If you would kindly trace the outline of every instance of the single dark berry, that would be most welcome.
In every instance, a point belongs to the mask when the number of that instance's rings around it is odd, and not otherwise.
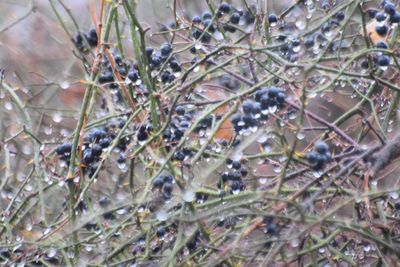
[[[222,2],[219,7],[219,11],[220,11],[224,13],[229,13],[231,9],[231,5],[229,4],[230,3]]]
[[[174,159],[178,161],[183,161],[185,158],[185,154],[181,151],[176,151],[174,154]]]
[[[186,129],[180,128],[176,129],[175,129],[174,133],[174,137],[179,140],[183,137],[185,130]]]
[[[291,43],[293,47],[300,46],[301,44],[300,40],[298,39],[294,39],[294,41],[293,39]]]
[[[94,156],[97,157],[101,155],[102,151],[102,146],[99,144],[94,144],[92,147],[92,151]]]
[[[119,155],[118,159],[117,157],[117,163],[120,164],[124,164],[126,162],[126,158],[122,155]]]
[[[85,164],[89,164],[93,162],[94,161],[94,157],[93,153],[91,149],[87,149],[83,151],[83,163]]]
[[[200,38],[203,32],[202,31],[198,29],[194,29],[192,32],[192,37],[196,39],[196,40]]]
[[[376,15],[379,11],[375,9],[369,9],[367,12],[369,16],[371,19],[375,18]]]
[[[95,29],[91,29],[87,35],[86,37],[88,44],[92,47],[93,47],[97,46],[98,42],[98,38],[97,33]]]
[[[309,36],[304,39],[304,44],[307,49],[309,49],[315,46],[313,45],[315,44],[313,36]]]
[[[192,17],[192,23],[197,24],[201,23],[202,22],[202,18],[199,16],[196,16]]]
[[[236,28],[231,25],[227,24],[223,25],[223,27],[224,31],[233,33],[236,32]]]
[[[111,202],[109,197],[105,196],[102,196],[99,200],[99,202],[100,206],[105,207],[111,203],[109,202]]]
[[[270,14],[268,17],[268,23],[270,24],[274,24],[278,22],[278,17],[274,14]]]
[[[243,14],[243,16],[245,20],[245,22],[247,25],[252,24],[255,22],[255,17],[252,12],[248,11],[245,11]]]
[[[107,72],[99,76],[98,81],[100,84],[109,83],[114,81],[113,73],[108,71]]]
[[[60,145],[56,148],[56,153],[59,155],[64,155],[62,154],[70,153],[72,149],[72,144],[70,143],[64,143]]]
[[[76,45],[79,50],[83,50],[84,46],[83,40],[83,36],[82,33],[78,33],[73,40],[74,44]]]
[[[368,69],[369,67],[369,60],[367,59],[363,59],[365,60],[361,61],[360,67],[364,69]]]
[[[329,152],[329,146],[323,141],[318,141],[317,143],[316,141],[315,147],[316,151],[320,154],[325,155],[323,154],[328,154]]]
[[[345,17],[345,13],[342,11],[340,11],[336,13],[334,17],[338,22],[339,22],[343,21]]]
[[[184,115],[185,113],[185,108],[182,106],[178,106],[175,108],[175,112],[179,115]]]
[[[153,187],[156,188],[157,188],[161,189],[164,184],[164,181],[163,176],[158,176],[154,179],[153,183]]]
[[[218,18],[222,18],[224,15],[225,14],[221,11],[219,9],[216,13],[216,17]]]
[[[397,12],[397,11],[392,15],[391,15],[389,19],[390,23],[399,23],[400,21],[400,12]]]
[[[165,236],[166,232],[164,227],[161,226],[157,228],[156,232],[156,236],[159,238],[163,238]]]
[[[116,218],[113,212],[108,212],[103,214],[103,218],[107,220],[115,220]]]
[[[233,12],[230,17],[230,21],[231,23],[236,25],[237,24],[240,22],[240,17],[241,17],[239,13],[237,12]]]
[[[190,122],[186,120],[182,120],[179,124],[179,128],[188,129],[190,125]]]
[[[166,57],[170,56],[169,55],[172,51],[172,45],[169,43],[165,43],[163,44],[162,44],[160,48],[161,54],[162,56]]]
[[[400,210],[400,201],[396,203],[395,203],[394,207],[396,208],[394,209]]]
[[[243,185],[241,181],[233,181],[231,185],[231,192],[233,193],[237,193],[241,191],[243,187]]]
[[[201,36],[201,41],[204,43],[209,43],[211,40],[211,35],[208,33],[204,33],[202,37]]]
[[[151,58],[151,63],[156,67],[160,66],[161,62],[162,64],[162,58],[158,55],[156,55]]]
[[[205,29],[206,28],[208,27],[208,31],[212,33],[214,33],[216,30],[216,28],[214,24],[211,23],[213,22],[209,19],[205,19],[207,20],[204,20],[203,24]]]
[[[222,2],[219,6],[218,10],[224,13],[229,13],[230,10],[231,12],[231,5],[226,2]]]
[[[165,183],[163,187],[163,191],[167,193],[171,193],[173,189],[173,187],[172,183]]]
[[[233,161],[232,164],[232,168],[237,170],[241,168],[241,163],[238,161]]]
[[[143,141],[147,139],[148,137],[148,133],[143,131],[139,131],[137,135],[137,140],[139,141]]]
[[[162,83],[166,83],[170,81],[169,80],[170,72],[168,71],[163,71],[161,74],[161,81]]]
[[[392,16],[393,15],[396,13],[396,8],[394,4],[390,2],[387,2],[384,6],[384,11],[388,14]]]
[[[254,102],[250,100],[245,100],[242,105],[243,112],[246,114],[254,113],[253,112]]]
[[[240,173],[242,177],[243,177],[247,176],[248,172],[248,170],[246,166],[242,165],[240,169]]]
[[[375,18],[378,22],[382,22],[382,21],[386,20],[387,16],[385,13],[381,12],[380,12],[376,14],[375,13]]]
[[[232,115],[230,119],[230,120],[233,125],[237,125],[242,119],[242,118],[241,114],[237,113],[236,113]]]
[[[286,99],[286,95],[282,92],[279,92],[276,97],[276,100],[280,105],[284,103]]]
[[[179,72],[181,71],[181,67],[179,63],[175,60],[171,60],[169,63],[169,64],[171,68],[174,72]]]
[[[328,22],[323,23],[321,27],[321,31],[324,33],[327,33],[331,31],[331,24],[328,20]]]
[[[314,165],[316,162],[318,157],[318,153],[314,151],[310,151],[312,152],[309,152],[306,156],[307,159],[311,165]]]
[[[267,224],[266,229],[266,231],[268,234],[272,234],[273,235],[277,233],[277,225],[274,223],[271,223]]]
[[[154,51],[155,50],[151,47],[146,47],[146,54],[148,58],[151,58],[152,55]]]
[[[206,11],[207,12],[204,12],[202,16],[203,20],[211,19],[212,18],[212,14],[211,13]]]
[[[381,55],[379,56],[378,56],[377,60],[377,64],[381,67],[387,67],[390,63],[390,57],[386,55]]]
[[[130,72],[129,70],[128,77],[132,82],[136,82],[139,78],[140,80],[140,76],[138,71],[136,70],[131,70]]]
[[[388,47],[387,43],[383,41],[379,41],[376,45],[377,48],[386,49],[388,49]]]
[[[377,33],[381,36],[385,36],[388,32],[389,29],[388,26],[384,25],[380,26],[376,26],[375,30],[376,30]]]

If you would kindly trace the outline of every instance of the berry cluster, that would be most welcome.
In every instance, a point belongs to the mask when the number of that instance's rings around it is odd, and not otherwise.
[[[231,122],[233,126],[235,131],[239,134],[244,134],[246,135],[256,131],[258,127],[260,121],[264,121],[268,119],[268,114],[275,113],[279,107],[280,109],[284,104],[286,99],[286,95],[283,90],[283,89],[275,87],[262,87],[256,91],[254,96],[256,100],[245,100],[242,105],[243,114],[236,113],[231,116]]]
[[[89,50],[86,44],[86,43],[91,47],[96,47],[98,43],[98,37],[97,33],[95,29],[91,29],[88,33],[78,33],[73,40],[74,43],[78,50],[79,50],[82,52],[88,52]]]
[[[224,193],[225,189],[225,186],[229,185],[230,187],[230,193],[233,194],[237,194],[245,189],[245,185],[242,179],[247,176],[248,172],[247,166],[243,164],[239,161],[235,161],[231,159],[227,159],[226,164],[229,170],[230,168],[231,170],[232,171],[227,171],[223,173],[221,177],[221,181],[217,184],[218,189],[222,190]]]
[[[383,49],[388,49],[388,45],[386,41],[391,27],[400,22],[400,12],[396,8],[395,4],[390,1],[384,0],[381,4],[381,10],[372,9],[368,10],[369,15],[371,19],[373,19],[372,23],[375,23],[375,31],[379,38],[371,38],[376,48]],[[364,59],[361,63],[361,69],[367,69],[371,66],[373,71],[375,71],[379,68],[385,71],[390,64],[390,57],[382,52],[378,52],[373,55],[371,64],[368,59]]]
[[[89,170],[89,177],[92,177],[98,166],[98,163],[104,150],[108,149],[113,140],[116,138],[116,128],[122,128],[125,123],[125,120],[120,120],[116,123],[112,122],[104,126],[94,128],[85,134],[83,141],[82,150],[82,161],[83,165],[82,168],[85,173]],[[70,158],[72,147],[71,143],[66,142],[66,143],[61,144],[56,148],[56,152],[61,160],[67,164],[65,165],[70,165]],[[119,140],[117,146],[116,144],[116,149],[121,152],[125,151],[127,147],[127,145],[130,141],[130,137],[126,137]],[[117,163],[122,165],[126,160],[122,153],[118,156]]]
[[[166,200],[170,200],[172,197],[173,183],[173,179],[174,179],[171,173],[167,172],[164,172],[155,178],[153,182],[153,188],[157,189],[161,192],[164,199]]]
[[[307,159],[313,170],[318,171],[322,170],[326,162],[328,162],[331,158],[330,152],[329,151],[329,147],[326,143],[322,141],[318,141],[315,145],[315,150],[308,153],[307,155]]]
[[[247,11],[239,10],[234,7],[230,4],[223,1],[218,8],[215,14],[217,20],[213,21],[213,15],[209,12],[204,12],[202,16],[196,16],[192,17],[192,30],[191,35],[194,39],[199,40],[204,43],[209,43],[212,38],[213,33],[215,37],[218,41],[218,31],[222,28],[223,31],[227,33],[235,33],[237,30],[239,25],[248,25],[254,23],[255,18],[252,12],[248,10]],[[216,24],[212,23],[216,21]]]
[[[182,106],[177,106],[175,110],[176,115],[173,115],[170,123],[170,127],[166,128],[164,132],[163,133],[163,138],[166,148],[167,151],[169,151],[171,147],[176,145],[181,139],[189,128],[191,126],[192,116],[189,112],[186,112],[184,107]]]

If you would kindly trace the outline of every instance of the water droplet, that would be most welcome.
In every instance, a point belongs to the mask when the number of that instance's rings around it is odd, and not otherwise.
[[[55,256],[57,252],[57,249],[53,248],[52,248],[48,251],[47,255],[50,259],[51,258]]]
[[[282,170],[281,166],[277,165],[279,166],[275,166],[273,169],[274,172],[276,173],[280,173]]]
[[[258,143],[265,143],[268,139],[268,135],[264,133],[260,135],[257,140]]]
[[[45,125],[44,129],[44,133],[47,135],[51,135],[53,131],[53,129],[50,125],[50,127],[46,127]]]
[[[166,221],[168,218],[168,214],[166,210],[163,209],[159,210],[156,214],[156,219],[160,221]]]
[[[69,82],[67,81],[62,81],[64,82],[60,83],[60,88],[64,89],[64,90],[69,88],[70,86]]]
[[[299,246],[299,240],[298,239],[294,239],[290,241],[290,246],[294,248]]]
[[[59,112],[55,112],[52,117],[53,121],[56,123],[60,123],[62,120],[62,114]]]
[[[6,102],[4,105],[5,109],[10,111],[11,110],[13,109],[13,104],[10,102]]]
[[[196,42],[194,46],[196,50],[202,49],[203,47],[202,43],[200,42]]]
[[[26,230],[29,232],[32,230],[33,226],[31,223],[28,223],[26,226]]]
[[[319,254],[320,252],[321,254],[325,252],[325,248],[324,247],[320,247],[322,248],[319,248],[318,252],[319,250]]]
[[[317,92],[313,91],[311,92],[309,92],[308,95],[309,98],[315,98],[317,96]]]
[[[322,171],[313,171],[313,176],[316,178],[318,178],[322,176]]]
[[[127,209],[121,208],[122,209],[118,209],[116,212],[117,214],[122,215],[127,213]]]
[[[267,182],[267,178],[260,178],[259,181],[260,184],[266,184]]]
[[[224,37],[221,32],[217,31],[213,34],[215,39],[219,41],[224,39]]]
[[[194,73],[195,71],[195,73],[199,71],[200,70],[200,66],[196,66],[193,70]]]
[[[277,110],[277,106],[270,106],[269,105],[268,110],[270,113],[275,113]]]
[[[292,51],[293,49],[293,52],[297,53],[301,50],[301,46],[299,45],[297,46],[293,46]]]
[[[301,132],[298,132],[296,135],[297,139],[302,140],[305,138],[305,134]]]
[[[127,165],[124,161],[124,163],[119,163],[117,164],[119,169],[124,172],[127,170]]]
[[[369,244],[365,244],[363,247],[363,249],[365,252],[369,252],[371,250],[371,246]]]
[[[185,190],[182,195],[182,199],[186,202],[190,202],[194,201],[195,197],[195,192],[193,190],[189,189],[187,190]]]
[[[397,192],[392,192],[389,194],[391,198],[396,200],[397,199],[399,198],[399,193]]]
[[[236,151],[235,154],[234,152],[230,158],[234,161],[240,161],[242,157],[242,153],[240,151]]]
[[[50,233],[52,229],[49,227],[50,228],[46,228],[43,233],[43,235],[46,235]]]
[[[232,194],[236,195],[240,193],[240,189],[234,189],[233,191],[232,189]]]

